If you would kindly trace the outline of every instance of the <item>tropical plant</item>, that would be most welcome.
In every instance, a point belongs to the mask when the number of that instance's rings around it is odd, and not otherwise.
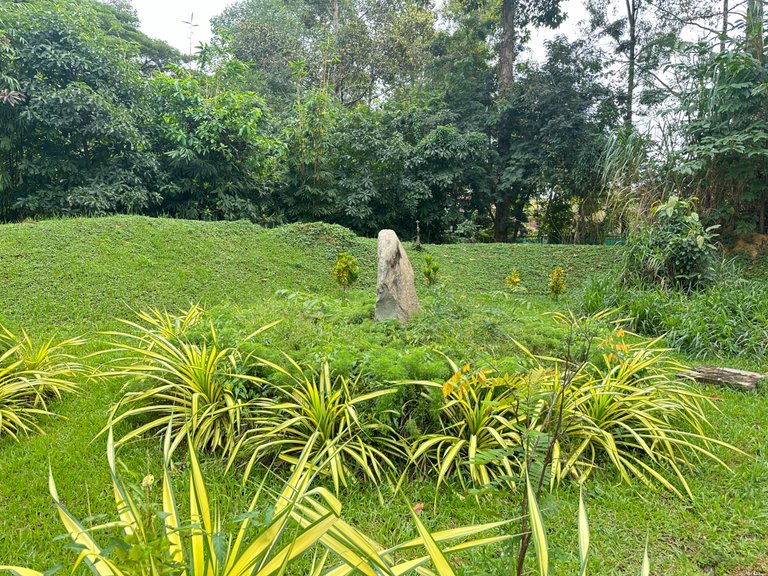
[[[242,89],[246,65],[229,60],[220,54],[215,59],[220,65],[207,73],[193,74],[179,67],[171,67],[162,74],[153,75],[148,87],[154,101],[153,115],[147,129],[158,152],[157,158],[163,171],[162,210],[177,217],[195,219],[247,219],[254,221],[262,219],[261,203],[276,184],[285,144],[267,133],[264,120],[264,101],[255,93]],[[202,60],[211,59],[209,48],[200,56]]]
[[[638,480],[650,487],[657,483],[682,498],[684,493],[693,498],[684,470],[704,458],[729,469],[713,450],[715,446],[737,449],[708,435],[705,407],[713,407],[712,401],[685,382],[686,367],[669,356],[667,350],[659,347],[659,339],[630,341],[623,329],[619,328],[599,345],[600,360],[582,363],[567,383],[563,381],[566,364],[560,360],[550,369],[542,369],[545,375],[535,384],[544,395],[535,393],[532,405],[527,407],[530,427],[551,434],[556,423],[560,429],[554,441],[552,463],[552,481],[557,482],[569,475],[583,481],[595,467],[609,465],[615,468],[623,481]],[[557,417],[547,418],[553,412]]]
[[[71,338],[56,342],[53,338],[36,344],[25,330],[15,334],[0,324],[0,352],[12,351],[5,361],[0,361],[0,366],[16,365],[15,369],[19,374],[19,378],[25,379],[39,393],[35,396],[36,402],[54,397],[60,398],[62,392],[74,392],[77,387],[75,381],[89,371],[69,350],[85,343],[82,338]]]
[[[412,382],[424,386],[441,388],[444,400],[440,410],[440,420],[441,430],[418,439],[412,449],[412,460],[417,463],[425,461],[434,466],[438,472],[437,487],[449,476],[455,475],[463,485],[470,484],[484,488],[497,483],[512,483],[521,470],[515,456],[521,447],[521,434],[518,391],[521,383],[519,377],[494,375],[490,370],[472,370],[468,364],[460,368],[449,360],[453,373],[450,379],[441,384],[433,382]]]
[[[112,408],[109,426],[122,421],[142,416],[151,416],[150,420],[137,427],[118,440],[119,445],[150,431],[162,431],[169,423],[173,424],[172,451],[187,437],[191,438],[196,450],[228,455],[234,450],[242,430],[244,415],[251,405],[251,401],[238,401],[233,390],[235,383],[244,381],[263,383],[260,378],[245,374],[244,360],[236,347],[222,347],[218,345],[215,330],[212,324],[206,338],[195,344],[184,337],[185,328],[200,314],[199,308],[193,307],[177,316],[172,316],[157,311],[138,314],[144,324],[122,320],[133,332],[106,332],[113,338],[109,352],[121,352],[121,356],[112,360],[110,369],[101,373],[105,377],[129,379],[124,388],[133,385],[141,386],[140,390],[126,392]],[[262,327],[246,337],[248,341],[274,324]]]
[[[525,289],[522,285],[522,279],[517,269],[513,269],[504,279],[505,283],[514,293]]]
[[[719,52],[703,51],[696,42],[688,47],[689,55],[679,61],[678,71],[688,78],[687,88],[681,95],[677,117],[687,119],[680,126],[683,147],[672,158],[670,176],[681,182],[700,199],[699,207],[705,220],[720,222],[725,236],[766,232],[766,211],[768,197],[763,175],[768,165],[768,148],[765,144],[768,128],[766,113],[768,94],[761,88],[768,78],[768,71],[762,47],[764,22],[761,2],[749,2],[749,8],[758,7],[760,16],[750,18],[751,8],[742,22],[757,21],[756,31],[750,31],[751,26],[734,26],[734,30],[747,31],[747,43],[741,38],[724,40]],[[749,40],[750,35],[759,39],[756,46]],[[690,110],[697,110],[693,116],[686,116]]]
[[[628,237],[625,252],[625,282],[634,283],[652,283],[664,288],[678,288],[688,291],[706,286],[714,279],[714,267],[717,251],[714,243],[716,226],[705,227],[694,209],[693,201],[681,199],[677,196],[671,196],[666,203],[658,204],[653,211],[653,219],[642,228]]]
[[[258,361],[287,378],[287,384],[269,383],[277,393],[276,398],[259,400],[256,412],[246,420],[248,427],[232,454],[229,465],[233,464],[236,456],[243,452],[251,455],[245,471],[246,479],[256,459],[275,453],[281,459],[294,465],[311,437],[319,436],[311,457],[327,452],[329,461],[327,468],[332,479],[336,493],[357,476],[351,472],[356,469],[373,482],[382,482],[386,473],[395,471],[394,459],[406,455],[393,429],[362,411],[365,403],[396,392],[394,387],[357,395],[358,380],[351,380],[341,375],[333,376],[327,362],[323,363],[320,371],[307,373],[291,357],[285,356],[293,370],[289,370],[263,359]]]
[[[358,279],[360,270],[356,259],[344,251],[338,255],[333,271],[334,276],[337,282],[342,289],[344,301],[347,301],[347,294],[349,287],[355,283]]]
[[[357,573],[368,575],[422,573],[430,562],[439,576],[451,576],[455,573],[445,554],[508,540],[507,535],[491,536],[440,548],[439,544],[499,528],[508,522],[497,522],[430,533],[411,508],[411,515],[419,533],[417,538],[386,548],[340,518],[342,505],[330,492],[321,487],[312,488],[313,470],[325,465],[308,459],[317,436],[312,437],[282,489],[273,493],[261,483],[246,512],[238,517],[239,529],[234,538],[224,532],[225,523],[209,498],[199,461],[194,449],[189,451],[189,518],[183,520],[171,479],[171,433],[166,434],[164,467],[159,507],[153,500],[154,477],[146,476],[138,494],[118,477],[114,445],[110,429],[107,444],[107,455],[119,520],[89,529],[66,508],[60,498],[52,474],[49,478],[49,487],[61,521],[79,553],[73,567],[85,564],[98,576],[120,576],[126,574],[145,576],[176,575],[203,576],[278,576],[316,545],[308,574],[332,573],[340,576]],[[106,528],[119,528],[123,534],[104,547],[97,542],[95,533]],[[43,576],[42,572],[20,567],[0,566],[18,576]],[[397,553],[417,549],[417,557],[398,558]],[[265,513],[259,512],[266,500],[271,501]]]
[[[168,339],[180,338],[186,335],[189,329],[198,324],[205,314],[205,310],[193,302],[188,309],[179,311],[175,314],[154,307],[146,310],[135,312],[139,322],[122,321],[140,332],[145,332],[149,335],[158,334]]]
[[[428,286],[434,286],[438,280],[439,264],[435,262],[431,254],[425,254],[425,263],[422,269],[425,278]]]
[[[557,301],[565,289],[566,284],[565,279],[565,272],[563,268],[558,266],[559,267],[554,268],[549,277],[548,286],[549,292]]]
[[[86,368],[67,352],[68,348],[82,344],[82,340],[75,338],[57,342],[49,340],[37,346],[24,330],[18,336],[0,324],[0,437],[9,436],[18,440],[20,435],[25,435],[32,432],[43,433],[37,422],[37,417],[45,415],[54,415],[48,408],[48,402],[53,398],[60,399],[63,393],[73,393],[79,390],[75,380],[86,373]]]
[[[45,408],[39,407],[42,402],[41,395],[35,387],[23,378],[23,373],[18,370],[20,363],[17,361],[5,364],[15,354],[12,348],[1,355],[0,360],[3,364],[0,368],[0,440],[5,436],[9,436],[17,440],[21,434],[27,434],[31,432],[42,432],[41,428],[35,423],[38,416],[51,414]]]

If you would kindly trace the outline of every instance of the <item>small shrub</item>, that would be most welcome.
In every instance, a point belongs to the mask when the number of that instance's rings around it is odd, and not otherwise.
[[[548,288],[550,294],[557,300],[564,291],[566,286],[565,275],[565,270],[561,267],[557,266],[552,272],[549,277]]]
[[[48,407],[48,402],[53,398],[60,398],[63,393],[73,393],[79,390],[75,380],[87,372],[85,368],[68,350],[73,347],[81,345],[85,342],[76,338],[57,342],[49,340],[37,345],[25,331],[15,335],[0,324],[0,439],[7,436],[18,440],[20,436],[35,432],[41,433],[42,429],[37,425],[37,420],[40,416],[53,414]]]
[[[425,278],[428,286],[434,286],[438,280],[439,264],[435,262],[431,254],[425,254],[425,263],[422,269]]]
[[[19,370],[17,361],[0,368],[0,439],[9,436],[17,440],[21,434],[25,435],[34,432],[43,432],[36,423],[38,416],[51,414],[44,408],[39,408],[42,402],[41,395],[35,387],[25,380],[25,373]],[[13,353],[13,349],[0,356],[0,362],[5,362]]]
[[[145,311],[140,311],[136,313],[138,319],[138,323],[127,323],[141,331],[145,331],[149,334],[158,334],[168,339],[179,338],[185,336],[191,328],[199,324],[204,315],[204,310],[196,304],[191,304],[188,309],[179,311],[176,315],[157,308],[150,308]]]
[[[360,270],[356,259],[347,253],[340,253],[337,258],[333,271],[334,276],[337,282],[342,289],[343,293],[343,298],[346,303],[347,300],[347,294],[349,287],[353,285],[357,280],[359,276]]]
[[[449,476],[456,476],[462,484],[487,487],[493,484],[511,482],[519,473],[519,466],[514,455],[520,452],[521,440],[518,411],[519,401],[516,394],[520,383],[517,377],[497,376],[487,370],[473,370],[467,365],[461,368],[451,363],[454,373],[450,379],[441,384],[430,382],[421,382],[428,387],[441,388],[444,400],[440,410],[441,431],[419,438],[412,448],[414,462],[426,462],[434,466],[438,474],[437,487]]]
[[[655,207],[651,220],[642,228],[628,237],[625,252],[624,281],[631,284],[650,282],[664,288],[677,288],[689,291],[706,286],[713,281],[717,250],[715,244],[717,226],[705,228],[694,208],[693,201],[671,196],[668,201]]]
[[[692,496],[684,471],[703,459],[727,467],[712,450],[715,446],[732,447],[707,435],[708,422],[704,408],[712,405],[711,400],[688,385],[680,375],[687,368],[668,356],[666,350],[658,347],[658,340],[631,342],[624,330],[620,328],[598,345],[602,357],[596,362],[585,362],[578,367],[578,372],[568,381],[562,380],[567,367],[547,369],[542,366],[532,403],[526,410],[530,417],[529,427],[545,433],[553,432],[549,426],[558,421],[563,423],[554,449],[559,456],[553,461],[553,478],[559,480],[571,475],[582,481],[595,467],[608,465],[616,469],[626,483],[636,478],[649,487],[657,483],[679,496]],[[552,410],[563,415],[557,419],[546,418]],[[541,392],[550,399],[543,403]]]
[[[122,352],[123,356],[112,363],[113,368],[103,373],[105,377],[128,379],[126,386],[139,385],[143,390],[126,392],[111,410],[109,427],[124,420],[147,416],[151,419],[126,434],[117,443],[122,444],[147,432],[162,432],[171,423],[173,434],[172,450],[188,437],[196,450],[228,455],[232,452],[240,435],[245,414],[252,403],[237,400],[234,393],[235,383],[245,381],[263,383],[261,379],[245,374],[243,359],[236,347],[219,347],[215,330],[212,324],[206,338],[197,344],[186,339],[186,330],[167,332],[164,323],[160,326],[151,321],[146,324],[124,321],[134,331],[130,332],[110,332],[112,351]],[[170,325],[179,326],[191,315],[188,310],[173,318]],[[271,325],[267,325],[245,338],[249,340]],[[139,315],[143,321],[147,316]]]
[[[513,269],[510,273],[504,280],[505,284],[514,292],[524,291],[524,287],[522,285],[522,279],[517,269]]]
[[[352,470],[357,470],[373,482],[381,482],[386,472],[395,471],[393,459],[405,456],[405,451],[391,428],[362,411],[366,403],[395,392],[394,388],[378,390],[364,394],[356,394],[357,382],[340,375],[333,378],[328,364],[324,362],[319,373],[312,372],[308,374],[289,358],[293,372],[271,363],[262,361],[287,378],[288,384],[272,384],[277,392],[275,399],[266,399],[259,403],[257,412],[248,418],[249,427],[230,458],[229,465],[233,464],[236,456],[242,453],[250,454],[250,460],[245,470],[245,477],[249,475],[253,465],[258,458],[274,454],[286,462],[293,463],[304,450],[310,438],[317,436],[317,441],[311,455],[314,459],[326,452],[330,462],[328,467],[336,492],[358,476]]]
[[[70,351],[85,344],[85,340],[78,338],[71,338],[60,341],[50,339],[38,344],[23,330],[16,335],[0,324],[0,353],[11,352],[4,361],[0,361],[0,366],[9,366],[14,364],[19,378],[24,378],[39,394],[38,401],[53,398],[60,398],[62,392],[73,392],[77,387],[75,381],[90,371]]]

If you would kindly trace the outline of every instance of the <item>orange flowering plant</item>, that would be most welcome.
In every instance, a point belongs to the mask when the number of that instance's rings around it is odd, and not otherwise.
[[[669,355],[668,350],[660,346],[660,338],[649,340],[639,338],[620,327],[598,345],[602,352],[601,361],[587,361],[580,365],[566,386],[561,383],[566,366],[560,362],[539,385],[562,391],[551,396],[562,415],[559,436],[553,448],[552,483],[557,482],[569,475],[583,481],[595,467],[615,467],[623,481],[639,480],[647,486],[660,485],[680,497],[693,497],[684,473],[701,460],[709,460],[728,469],[715,448],[719,446],[739,451],[709,435],[710,426],[705,410],[714,407],[711,400],[696,389],[684,375],[688,369]],[[529,412],[532,426],[547,432],[545,416],[551,403],[541,403]]]
[[[461,367],[449,360],[454,375],[443,383],[421,382],[416,383],[441,388],[444,401],[440,413],[441,431],[421,437],[412,448],[412,459],[418,463],[427,463],[435,467],[438,473],[438,487],[448,476],[455,476],[463,485],[470,484],[483,487],[499,482],[509,484],[519,475],[519,465],[514,455],[521,448],[521,416],[519,410],[520,403],[516,393],[521,383],[521,376],[499,375],[488,369],[473,370],[468,363]]]

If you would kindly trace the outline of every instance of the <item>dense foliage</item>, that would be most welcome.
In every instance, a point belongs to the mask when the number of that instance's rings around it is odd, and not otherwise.
[[[553,242],[602,242],[606,236],[622,234],[652,203],[672,195],[700,197],[702,221],[723,223],[725,233],[766,231],[764,178],[767,153],[764,123],[766,63],[762,47],[763,11],[750,8],[743,34],[727,3],[643,0],[638,5],[590,1],[586,33],[571,41],[560,35],[547,43],[543,59],[524,58],[518,46],[529,41],[531,26],[557,27],[564,19],[559,0],[530,4],[508,0],[500,6],[454,1],[437,7],[425,0],[390,0],[383,2],[240,0],[213,19],[214,40],[188,57],[138,31],[137,15],[122,1],[33,0],[0,4],[0,218],[6,221],[55,214],[139,213],[197,219],[246,219],[264,224],[313,220],[339,223],[367,236],[386,226],[409,238],[420,228],[426,241],[507,241],[532,233]],[[605,51],[613,43],[621,62]],[[617,66],[626,72],[626,80],[614,75]],[[722,33],[712,33],[721,18]]]
[[[694,211],[692,202],[682,200],[676,196],[671,196],[668,201],[655,207],[652,216],[640,229],[629,236],[625,252],[624,279],[627,284],[645,284],[656,285],[662,288],[675,288],[687,291],[704,287],[713,281],[717,256],[715,226],[704,227],[698,213]]]

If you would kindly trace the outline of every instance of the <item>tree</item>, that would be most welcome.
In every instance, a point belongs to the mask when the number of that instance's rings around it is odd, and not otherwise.
[[[723,224],[723,233],[765,232],[768,228],[766,213],[768,202],[768,185],[764,184],[768,170],[768,95],[763,88],[768,80],[768,74],[762,42],[764,17],[761,4],[750,1],[743,38],[728,38],[726,50],[716,54],[700,45],[695,47],[698,58],[696,66],[687,68],[692,84],[680,102],[688,117],[683,129],[684,145],[675,156],[677,162],[672,174],[678,177],[690,193],[700,198],[700,211],[710,220]]]
[[[229,89],[225,83],[229,78],[236,84],[241,65],[236,62],[222,64],[223,70],[216,70],[212,76],[202,74],[198,77],[178,68],[170,73],[155,75],[149,86],[156,99],[155,112],[149,124],[155,154],[160,160],[164,176],[160,208],[163,213],[190,219],[238,219],[263,220],[263,199],[276,184],[284,153],[284,143],[262,130],[264,101],[254,93]]]
[[[663,71],[664,67],[672,61],[683,30],[695,31],[717,35],[713,22],[719,15],[717,0],[587,0],[587,7],[590,14],[590,32],[612,41],[615,56],[603,55],[604,60],[616,59],[625,80],[624,91],[624,124],[631,127],[637,113],[638,99],[652,105],[657,103],[660,97],[656,93],[660,88],[662,92],[674,91]],[[638,95],[638,90],[642,90],[642,94]]]
[[[218,16],[211,19],[211,26],[215,37],[214,42],[242,62],[248,63],[253,71],[251,82],[254,91],[268,96],[270,105],[289,105],[296,93],[292,78],[291,62],[302,61],[313,70],[320,67],[319,57],[314,51],[317,41],[312,32],[306,25],[304,19],[305,7],[302,0],[247,0],[230,5]]]
[[[4,106],[3,117],[5,158],[1,166],[0,188],[5,219],[17,218],[27,213],[95,213],[140,211],[157,204],[158,165],[141,128],[141,120],[145,117],[143,83],[136,59],[139,52],[137,46],[107,32],[101,27],[107,15],[115,16],[112,8],[101,4],[68,0],[42,0],[32,3],[0,3],[0,19],[3,23],[6,84],[23,95],[15,107]]]
[[[447,14],[457,25],[468,29],[490,47],[490,58],[497,60],[495,68],[495,90],[493,94],[495,113],[486,116],[486,128],[496,144],[496,173],[492,184],[494,235],[496,241],[506,241],[509,233],[510,214],[521,210],[531,192],[519,178],[523,165],[510,128],[514,114],[510,104],[514,82],[514,74],[519,52],[518,46],[527,40],[532,26],[556,27],[562,21],[563,15],[560,9],[560,0],[504,0],[498,5],[457,0],[448,5]],[[488,116],[495,118],[492,126]]]
[[[515,113],[512,124],[513,144],[516,150],[517,164],[525,167],[519,174],[520,186],[538,201],[540,231],[558,242],[574,238],[585,242],[591,234],[599,237],[600,231],[591,220],[592,213],[602,207],[598,200],[602,191],[601,176],[597,159],[609,130],[615,126],[619,116],[615,92],[603,79],[605,69],[594,47],[586,41],[569,42],[561,35],[547,45],[547,60],[541,65],[530,63],[523,66],[513,91],[511,106]],[[574,230],[574,205],[578,208]]]
[[[290,62],[303,62],[305,72],[302,76],[302,87],[329,91],[345,105],[351,106],[361,102],[370,103],[400,87],[416,82],[422,75],[428,60],[429,43],[434,32],[434,18],[429,5],[422,0],[304,0],[243,0],[225,9],[223,14],[213,20],[212,25],[217,42],[233,52],[242,61],[251,63],[255,72],[254,81],[273,97],[272,103],[282,108],[288,107],[294,92]]]

